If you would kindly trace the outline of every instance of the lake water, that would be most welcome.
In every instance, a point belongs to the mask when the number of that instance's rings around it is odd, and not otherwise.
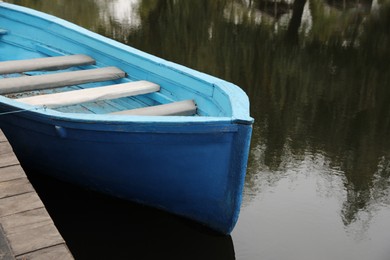
[[[64,18],[96,32],[158,56],[234,82],[248,93],[251,103],[251,113],[255,121],[242,208],[238,223],[231,236],[218,235],[194,223],[156,210],[96,194],[38,175],[31,175],[32,180],[64,238],[77,259],[229,259],[306,260],[316,259],[390,260],[390,3],[386,0],[337,1],[327,0],[266,1],[262,0],[57,0],[15,0],[10,2],[31,7]]]

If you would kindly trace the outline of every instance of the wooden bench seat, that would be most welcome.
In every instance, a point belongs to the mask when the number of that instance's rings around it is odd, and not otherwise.
[[[0,62],[0,74],[5,74],[25,72],[29,71],[44,70],[58,70],[76,66],[88,65],[95,64],[95,60],[90,57],[86,55],[80,55],[74,55],[53,57],[39,58],[32,59],[26,60],[18,60],[6,61]]]
[[[151,116],[190,116],[196,114],[196,103],[192,100],[185,100],[183,101],[175,102],[167,104],[160,105],[142,108],[127,110],[115,112],[109,114],[116,115],[128,115]]]
[[[123,78],[127,75],[125,72],[115,67],[106,67],[104,68],[85,70],[75,71],[59,73],[31,76],[26,76],[11,78],[4,78],[0,79],[0,95],[12,93],[16,93],[26,91],[38,90],[68,86],[94,82],[113,80]]]
[[[107,100],[130,96],[145,94],[155,92],[160,90],[160,86],[154,83],[146,81],[134,81],[136,82],[131,82],[101,87],[83,89],[70,91],[66,92],[42,95],[24,98],[17,99],[17,101],[34,105],[44,105],[50,108],[78,104],[88,102],[93,102],[101,100]]]

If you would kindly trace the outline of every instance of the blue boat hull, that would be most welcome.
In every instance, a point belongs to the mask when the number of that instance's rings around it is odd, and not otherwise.
[[[191,99],[197,104],[197,116],[129,116],[113,115],[100,104],[93,104],[93,113],[86,114],[77,107],[62,111],[33,106],[20,102],[12,96],[0,96],[0,127],[8,139],[24,169],[51,175],[57,178],[118,197],[152,206],[202,223],[219,232],[229,234],[237,222],[242,198],[253,120],[249,115],[249,102],[245,93],[238,87],[228,82],[161,59],[103,37],[60,19],[28,9],[0,2],[0,46],[6,53],[0,60],[25,59],[77,54],[88,54],[96,59],[96,67],[117,66],[127,73],[126,81],[147,80],[160,85],[160,92],[140,97],[138,101],[128,98],[110,102],[108,107],[130,107],[141,103],[151,105],[167,102]],[[98,87],[100,83],[90,83],[88,87]]]
[[[0,122],[1,128],[10,142],[23,167],[28,171],[35,171],[51,175],[57,178],[115,196],[135,201],[165,210],[200,222],[216,230],[227,234],[231,232],[238,218],[245,173],[251,127],[247,125],[208,125],[198,124],[179,126],[147,124],[141,126],[132,124],[92,124],[76,122],[61,122],[48,118],[40,118],[28,113],[3,116]]]

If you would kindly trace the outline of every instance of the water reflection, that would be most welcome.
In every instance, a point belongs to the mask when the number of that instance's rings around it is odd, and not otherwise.
[[[389,259],[390,253],[388,246],[390,227],[387,219],[390,215],[390,59],[390,5],[388,1],[367,0],[359,1],[306,0],[286,1],[256,0],[146,0],[132,1],[84,0],[50,1],[16,0],[12,2],[29,6],[70,20],[90,29],[166,59],[180,63],[231,81],[242,87],[250,95],[252,116],[257,120],[254,129],[242,214],[233,235],[235,250],[240,259],[272,258],[281,259],[318,259],[321,254],[327,259]]]
[[[108,23],[109,19],[121,24],[121,27],[126,27],[130,26],[132,28],[136,28],[140,26],[140,16],[138,12],[140,0],[116,0],[112,1],[106,0],[95,1],[99,5],[101,19]]]
[[[235,254],[231,237],[216,234],[204,227],[192,222],[155,209],[116,199],[93,192],[34,173],[28,172],[29,179],[35,187],[59,230],[76,259],[218,259],[235,259]]]

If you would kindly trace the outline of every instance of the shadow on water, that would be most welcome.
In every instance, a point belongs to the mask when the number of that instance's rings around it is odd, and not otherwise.
[[[92,191],[85,190],[79,187],[53,179],[44,175],[35,173],[28,173],[28,177],[43,201],[48,211],[72,253],[76,259],[225,259],[235,259],[233,244],[231,237],[217,234],[206,228],[190,221],[159,210],[103,195]]]

